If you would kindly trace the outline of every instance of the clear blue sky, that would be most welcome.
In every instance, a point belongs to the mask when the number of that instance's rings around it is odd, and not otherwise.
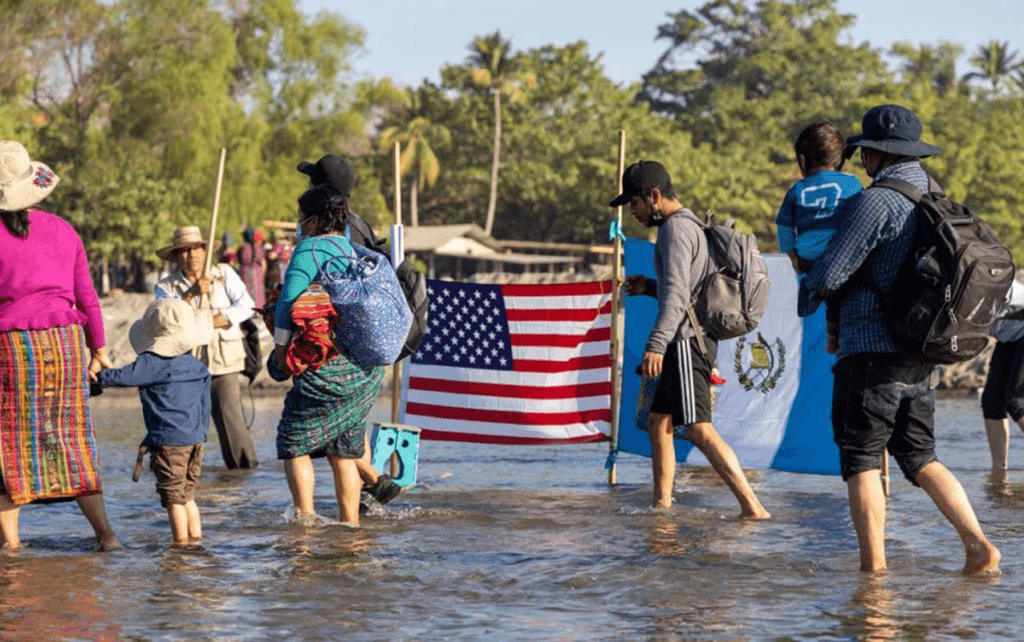
[[[365,27],[367,52],[353,61],[356,72],[377,77],[388,75],[401,84],[418,85],[426,78],[438,82],[440,68],[447,63],[461,63],[467,55],[466,46],[474,36],[488,34],[499,28],[517,50],[587,40],[592,54],[604,52],[602,60],[607,75],[617,83],[636,83],[667,47],[666,41],[654,41],[657,25],[667,22],[666,12],[700,7],[706,2],[655,0],[300,0],[300,6],[308,15],[327,9]],[[968,71],[967,56],[992,39],[1009,41],[1012,49],[1024,49],[1024,0],[838,0],[839,11],[858,16],[850,34],[855,42],[867,41],[886,51],[894,41],[908,41],[914,44],[935,44],[944,39],[965,45],[965,55],[958,63],[958,74]]]

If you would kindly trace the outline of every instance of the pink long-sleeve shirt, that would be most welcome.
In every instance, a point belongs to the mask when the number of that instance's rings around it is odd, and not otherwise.
[[[92,349],[103,347],[105,343],[102,314],[97,294],[93,287],[86,255],[81,239],[70,224],[58,217],[42,211],[29,211],[29,235],[23,239],[14,235],[0,222],[0,332],[15,330],[36,330],[79,323],[83,325],[88,347]]]

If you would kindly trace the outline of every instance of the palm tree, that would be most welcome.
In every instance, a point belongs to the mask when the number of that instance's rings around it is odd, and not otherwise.
[[[892,53],[903,58],[902,72],[907,76],[925,79],[940,96],[944,96],[956,83],[955,63],[957,58],[962,54],[963,48],[958,43],[941,42],[938,47],[923,45],[918,49],[906,42],[900,42],[893,45]]]
[[[477,37],[467,46],[471,53],[467,60],[477,67],[472,74],[473,83],[493,93],[494,115],[495,123],[489,199],[485,229],[487,234],[491,234],[496,209],[498,172],[500,161],[501,127],[501,98],[503,93],[513,99],[521,95],[519,89],[526,76],[515,73],[513,61],[511,57],[511,40],[503,39],[499,30],[487,36]]]
[[[980,46],[976,54],[969,60],[979,71],[970,72],[962,77],[961,82],[968,82],[975,79],[987,80],[991,82],[993,90],[997,90],[1000,84],[1004,81],[1015,71],[1022,67],[1022,62],[1017,60],[1019,50],[1009,52],[1009,41],[1003,42],[992,40],[986,45]]]
[[[418,194],[421,184],[426,190],[436,182],[440,172],[439,162],[430,142],[446,147],[451,141],[450,131],[442,125],[435,124],[423,116],[422,96],[414,90],[410,89],[404,94],[409,120],[402,126],[388,127],[381,132],[380,139],[381,148],[385,151],[391,148],[396,142],[405,146],[401,153],[401,164],[399,170],[402,175],[412,173],[412,181],[410,191],[410,214],[411,226],[418,226]]]

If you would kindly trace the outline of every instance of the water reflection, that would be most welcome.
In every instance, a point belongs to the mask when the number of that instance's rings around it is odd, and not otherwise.
[[[979,517],[1004,553],[1004,577],[966,579],[956,575],[962,547],[926,495],[896,482],[887,529],[897,568],[875,577],[856,573],[856,544],[843,485],[836,478],[747,470],[774,519],[769,522],[737,522],[735,497],[709,467],[680,466],[673,511],[649,511],[650,463],[645,457],[619,457],[619,485],[609,490],[601,467],[607,456],[607,444],[536,448],[425,442],[420,453],[417,489],[368,514],[360,529],[349,529],[326,517],[311,525],[297,525],[272,436],[281,400],[256,398],[257,450],[265,463],[254,471],[225,471],[213,442],[197,496],[205,526],[201,546],[169,547],[165,515],[148,480],[132,485],[129,476],[141,427],[137,400],[105,402],[106,394],[93,404],[105,428],[97,431],[109,513],[128,550],[113,556],[96,556],[81,530],[84,520],[74,506],[25,511],[23,530],[28,545],[14,557],[0,557],[0,640],[185,640],[574,639],[967,639],[1024,638],[1015,603],[1024,586],[1024,529],[1012,508],[1024,508],[1020,470],[986,487],[990,500],[978,502]],[[936,433],[958,445],[946,458],[972,496],[981,493],[989,471],[987,443],[974,432],[976,405],[960,404],[938,415]],[[317,479],[316,509],[326,516],[337,510],[328,470]]]
[[[900,627],[896,619],[893,592],[890,588],[890,576],[884,572],[864,576],[851,597],[851,616],[844,627],[858,639],[867,642],[900,639]]]
[[[1024,482],[1010,483],[1007,470],[992,470],[989,474],[985,484],[985,492],[990,501],[998,508],[1017,509],[1024,509]]]
[[[372,559],[371,553],[375,548],[374,535],[364,530],[351,528],[339,525],[331,528],[303,529],[293,535],[283,538],[277,547],[278,551],[286,556],[293,577],[300,579],[324,576],[333,576],[351,572],[369,563]]]
[[[71,557],[33,557],[22,555],[0,560],[0,640],[35,642],[42,640],[84,639],[102,641],[119,639],[121,626],[110,618],[107,609],[99,597],[105,589],[96,578],[100,572],[98,560],[94,556]]]
[[[651,521],[646,538],[646,542],[651,552],[660,555],[670,557],[692,557],[700,548],[698,533],[694,532],[687,533],[685,538],[680,532],[681,526],[671,513],[655,512],[651,514]]]

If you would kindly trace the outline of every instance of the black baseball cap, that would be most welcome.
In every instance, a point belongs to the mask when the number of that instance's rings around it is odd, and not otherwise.
[[[349,162],[340,156],[332,155],[325,155],[315,163],[304,161],[300,162],[297,167],[298,171],[308,175],[313,186],[326,185],[331,187],[344,197],[350,196],[355,180],[355,173]]]
[[[623,192],[608,204],[612,207],[617,207],[628,203],[633,196],[647,194],[651,189],[656,188],[663,192],[671,185],[671,179],[665,167],[658,162],[641,160],[627,167],[622,175],[622,186]]]

